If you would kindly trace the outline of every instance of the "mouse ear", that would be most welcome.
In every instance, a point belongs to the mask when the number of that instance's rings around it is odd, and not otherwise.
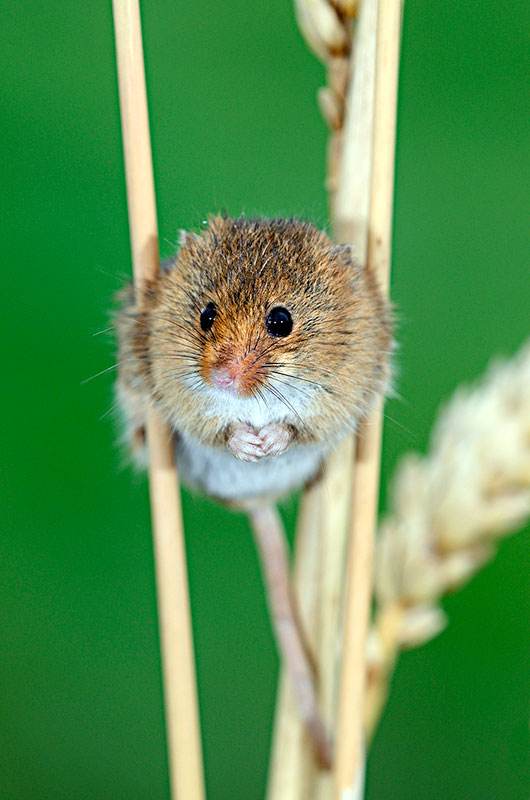
[[[180,249],[189,246],[192,242],[196,241],[201,238],[197,233],[184,230],[180,228],[178,238],[178,244]]]
[[[174,255],[160,261],[160,269],[162,273],[171,271],[175,265],[175,260],[176,256]]]
[[[227,226],[228,216],[224,211],[220,214],[208,215],[208,227],[210,231],[220,234],[225,230]]]
[[[194,236],[194,234],[183,229],[180,229],[178,233],[178,244],[180,248],[182,248],[189,244],[191,240]]]
[[[357,273],[361,269],[361,265],[356,257],[352,246],[348,244],[341,244],[337,245],[334,245],[332,249],[332,254],[342,263]]]

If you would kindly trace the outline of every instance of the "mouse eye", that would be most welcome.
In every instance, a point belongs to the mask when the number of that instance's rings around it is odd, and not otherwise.
[[[215,319],[217,311],[214,302],[209,302],[206,306],[201,313],[200,318],[200,324],[203,331],[209,331],[211,328]]]
[[[275,337],[286,337],[291,333],[293,326],[293,321],[290,312],[286,309],[282,307],[274,307],[269,313],[266,318],[266,327],[269,334]]]

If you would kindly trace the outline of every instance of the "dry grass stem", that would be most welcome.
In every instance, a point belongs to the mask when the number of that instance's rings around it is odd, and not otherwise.
[[[355,14],[357,3],[345,1],[334,3],[329,0],[295,0],[295,12],[300,29],[305,38],[308,45],[318,58],[326,62],[338,54],[348,55],[351,45],[351,32],[349,22]]]
[[[377,513],[382,432],[382,398],[360,430],[357,438],[352,499],[350,543],[346,568],[343,644],[336,729],[334,775],[336,800],[347,797],[362,798],[364,790],[364,706],[366,686],[366,645],[372,596],[372,564]],[[366,268],[372,271],[384,292],[388,292],[390,272],[394,183],[394,162],[402,5],[400,0],[378,0],[375,30],[375,83],[373,100],[373,142]],[[344,172],[348,175],[348,161],[344,162]],[[361,7],[361,20],[365,7],[366,0]]]
[[[147,433],[149,448],[149,476],[157,584],[157,595],[164,681],[164,692],[171,790],[172,797],[200,799],[204,796],[201,751],[185,554],[178,479],[174,463],[171,433],[152,409],[148,416]],[[135,288],[140,304],[143,298],[145,283],[156,276],[159,269],[158,238],[143,57],[139,0],[114,0],[113,5],[122,129],[125,163],[130,234]]]
[[[333,220],[334,196],[340,181],[339,175],[348,92],[353,69],[357,69],[352,56],[354,33],[353,21],[357,16],[359,4],[358,0],[295,0],[295,10],[300,29],[309,47],[326,66],[327,72],[327,85],[318,91],[318,101],[323,117],[330,129],[330,137],[328,149],[328,163],[327,186],[330,193],[331,216]],[[363,123],[371,125],[371,117],[364,116]],[[349,140],[358,141],[358,136],[348,136]],[[360,121],[356,112],[355,121]]]
[[[321,710],[328,725],[333,723],[336,676],[335,657],[339,644],[338,606],[340,601],[330,588],[330,581],[336,580],[336,574],[329,575],[330,569],[318,568],[310,585],[307,581],[305,562],[316,558],[319,565],[323,552],[329,553],[331,545],[339,560],[344,552],[347,526],[352,459],[350,442],[343,445],[326,466],[323,482],[307,490],[303,498],[297,529],[297,546],[301,542],[295,564],[295,579],[301,601],[311,599],[304,615],[304,626],[313,643],[318,663],[325,643],[328,651],[324,662],[318,664]],[[327,64],[328,86],[319,92],[319,102],[325,118],[333,131],[330,141],[327,175],[336,175],[350,70],[349,56],[352,44],[352,20],[356,4],[351,2],[333,3],[326,0],[295,0],[295,10],[301,30],[312,50]],[[311,755],[301,728],[301,722],[282,678],[278,697],[274,741],[270,770],[268,800],[307,800],[310,796],[322,800],[329,795],[329,777],[321,771],[317,773],[314,764],[310,770]],[[345,485],[343,503],[330,496],[330,486]],[[318,524],[319,520],[330,519],[329,509],[333,510],[334,529]],[[330,640],[335,642],[335,647],[327,648]],[[323,630],[330,623],[334,630]],[[311,515],[303,511],[310,507]]]
[[[399,650],[418,646],[436,636],[446,624],[446,616],[439,606],[440,597],[467,582],[478,569],[494,555],[498,541],[504,536],[517,530],[530,517],[530,345],[529,341],[516,356],[507,362],[494,364],[475,387],[458,389],[437,420],[432,435],[428,456],[409,455],[402,460],[394,480],[390,515],[381,525],[377,548],[375,580],[377,607],[369,648],[368,692],[366,708],[366,725],[369,733],[373,732],[387,696],[389,679]]]
[[[321,513],[321,524],[319,532],[318,617],[318,636],[316,652],[319,675],[319,694],[321,714],[330,731],[334,729],[337,706],[337,680],[340,664],[344,571],[346,536],[350,515],[351,469],[346,468],[353,463],[354,438],[349,436],[343,444],[328,460],[322,482]],[[322,770],[316,773],[312,797],[316,800],[327,800],[333,794],[333,774]]]
[[[375,35],[378,0],[366,0],[361,4],[347,0],[296,0],[297,18],[310,47],[327,65],[327,86],[319,91],[319,106],[330,128],[327,186],[330,198],[330,214],[336,240],[352,245],[358,259],[364,262],[368,248],[368,221],[371,191],[371,172],[373,137],[373,105],[375,86]],[[341,646],[341,610],[343,602],[344,572],[343,563],[350,517],[353,458],[354,447],[352,439],[342,444],[327,464],[318,501],[322,524],[319,532],[320,566],[315,591],[319,618],[312,621],[313,629],[316,621],[316,650],[320,682],[320,707],[325,719],[334,726],[336,718],[338,663]],[[276,745],[271,766],[271,787],[280,786],[276,776],[282,768],[283,754],[291,747],[289,736],[301,742],[295,721],[286,722],[294,709],[285,702],[278,704]],[[290,771],[292,794],[285,794],[286,799],[300,797],[326,800],[334,795],[333,776],[315,771],[310,793],[299,795],[305,778]],[[357,651],[364,653],[364,642],[360,642]],[[285,797],[274,793],[275,800]],[[360,14],[353,25],[359,6]],[[359,671],[364,675],[364,664]]]

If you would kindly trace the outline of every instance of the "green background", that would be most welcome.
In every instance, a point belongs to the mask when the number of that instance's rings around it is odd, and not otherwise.
[[[5,2],[1,3],[2,206],[2,443],[0,531],[0,797],[9,800],[155,800],[168,798],[151,544],[145,480],[122,466],[111,413],[112,372],[83,385],[82,380],[114,363],[110,337],[91,334],[107,327],[111,298],[130,268],[110,2]],[[400,318],[399,389],[402,399],[389,402],[384,451],[383,495],[398,458],[409,449],[425,450],[436,409],[458,384],[481,374],[493,354],[512,354],[529,333],[530,286],[526,244],[529,124],[527,106],[529,3],[407,0],[404,26],[397,159],[393,294]],[[162,252],[170,253],[180,227],[197,226],[207,212],[298,214],[325,225],[324,158],[326,131],[315,106],[315,91],[324,81],[323,68],[301,42],[288,1],[201,3],[153,0],[142,3]],[[438,639],[400,658],[390,701],[368,763],[369,800],[522,799],[527,796],[527,587],[529,530],[503,543],[497,559],[445,605],[452,623]],[[213,800],[263,798],[277,667],[256,558],[245,520],[185,494],[184,502],[208,789]],[[295,505],[289,504],[285,516],[292,525]]]

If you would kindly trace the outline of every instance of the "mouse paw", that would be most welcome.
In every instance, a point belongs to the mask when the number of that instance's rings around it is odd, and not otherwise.
[[[234,427],[227,441],[227,446],[235,457],[243,461],[257,461],[265,455],[262,444],[262,440],[250,426],[241,424]]]
[[[260,429],[259,434],[262,444],[263,454],[269,456],[277,456],[285,452],[292,440],[292,434],[289,428],[284,425],[275,423],[272,423]]]

